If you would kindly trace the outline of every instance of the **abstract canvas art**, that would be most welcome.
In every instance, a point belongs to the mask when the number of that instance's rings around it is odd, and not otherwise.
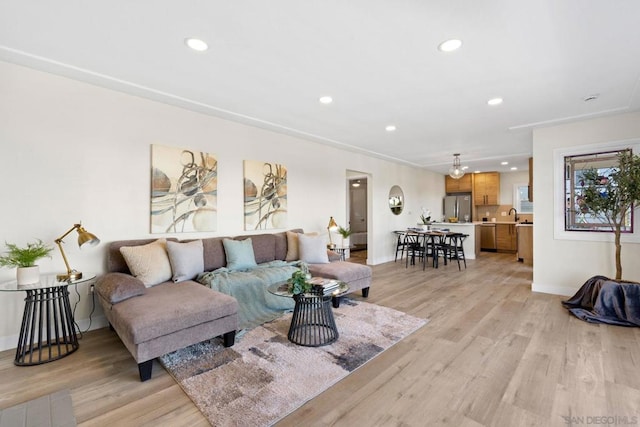
[[[244,208],[245,230],[275,229],[287,227],[287,168],[281,164],[244,160]]]
[[[165,146],[153,144],[151,148],[151,233],[174,233],[216,231],[217,227],[217,161],[215,157],[208,153],[192,150]]]

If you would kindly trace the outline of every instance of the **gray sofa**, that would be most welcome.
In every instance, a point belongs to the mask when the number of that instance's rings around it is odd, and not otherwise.
[[[155,239],[117,241],[110,243],[107,256],[107,273],[96,281],[96,292],[107,319],[139,366],[140,380],[145,381],[151,377],[153,359],[181,348],[221,335],[225,346],[233,345],[238,324],[238,302],[233,297],[206,287],[192,279],[176,282],[168,281],[146,288],[141,281],[133,277],[119,248],[146,245],[157,240]],[[367,298],[371,280],[371,267],[337,260],[322,264],[308,264],[311,275],[341,280],[349,284],[350,292],[361,291],[363,296]],[[287,259],[287,234],[281,233],[238,236],[234,240],[251,239],[256,263],[260,264]],[[223,241],[226,237],[202,238],[203,256],[203,271],[213,271],[226,266],[227,262]]]

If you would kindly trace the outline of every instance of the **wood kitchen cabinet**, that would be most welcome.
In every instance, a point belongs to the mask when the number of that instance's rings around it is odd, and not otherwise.
[[[498,172],[488,172],[484,173],[480,173],[474,174],[473,194],[474,200],[474,205],[499,205],[500,181],[500,176]]]
[[[516,228],[515,224],[496,224],[496,247],[497,251],[504,252],[517,252],[517,239]]]
[[[533,265],[533,226],[518,226],[517,229],[517,257],[525,264],[529,265]]]
[[[445,190],[447,194],[452,193],[468,193],[472,192],[473,188],[472,183],[472,174],[465,174],[461,179],[455,179],[445,174]]]

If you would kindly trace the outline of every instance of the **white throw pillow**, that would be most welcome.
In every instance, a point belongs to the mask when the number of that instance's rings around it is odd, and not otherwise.
[[[120,251],[123,256],[132,275],[142,281],[147,288],[172,279],[171,265],[166,250],[166,239],[162,238],[148,244],[139,246],[121,247]]]
[[[323,236],[311,236],[300,234],[298,238],[300,256],[300,260],[307,263],[314,264],[324,264],[329,263],[328,255],[325,240]]]
[[[182,243],[179,242],[167,241],[167,250],[171,267],[173,273],[172,280],[178,282],[194,279],[200,273],[204,272],[204,262],[203,245],[202,240],[194,240],[194,241]]]
[[[287,253],[285,259],[287,261],[296,261],[300,259],[299,251],[299,247],[298,236],[303,233],[299,233],[290,231],[286,231],[287,241]],[[313,232],[311,233],[306,233],[305,236],[317,236],[319,233]]]

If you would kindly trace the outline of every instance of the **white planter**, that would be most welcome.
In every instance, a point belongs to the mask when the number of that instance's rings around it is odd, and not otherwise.
[[[350,239],[348,238],[342,238],[342,245],[340,245],[344,248],[348,248],[350,245]]]
[[[40,277],[39,266],[35,266],[27,267],[21,267],[17,268],[16,276],[18,285],[28,285],[37,283],[40,281]]]

